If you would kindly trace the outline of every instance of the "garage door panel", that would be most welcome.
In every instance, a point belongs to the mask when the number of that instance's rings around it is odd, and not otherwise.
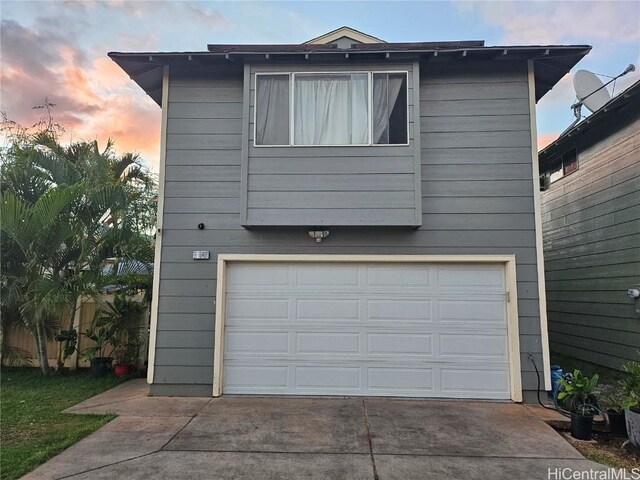
[[[473,369],[463,365],[459,368],[441,367],[440,374],[441,392],[452,397],[467,397],[476,398],[480,397],[493,398],[504,398],[504,392],[509,390],[509,375],[507,370]]]
[[[277,264],[277,282],[271,283],[268,264],[257,264],[258,276],[252,276],[254,264],[230,264],[228,273],[231,278],[235,268],[243,271],[243,275],[235,275],[235,284],[227,292],[223,389],[224,393],[315,395],[381,395],[419,397],[509,399],[510,393],[504,270],[501,265],[377,264],[304,264]]]
[[[297,268],[296,282],[296,286],[303,287],[330,286],[359,286],[359,268],[356,266],[351,266],[343,265],[339,266],[327,264],[328,265],[302,265]]]
[[[257,318],[258,319],[270,320],[274,319],[286,321],[289,317],[289,298],[276,299],[262,298],[239,298],[228,296],[226,304],[226,322],[232,324],[241,322],[245,319]]]
[[[504,300],[483,300],[461,299],[441,300],[438,301],[439,317],[440,324],[451,322],[463,322],[473,324],[476,328],[480,328],[484,325],[494,324],[504,326],[506,313]]]
[[[350,321],[358,321],[359,317],[359,299],[341,299],[327,298],[325,299],[298,299],[296,302],[297,314],[296,319],[304,321],[309,320],[315,320],[330,319]]]
[[[288,373],[288,367],[283,365],[279,366],[275,365],[269,366],[241,365],[228,365],[224,367],[225,388],[236,393],[248,393],[264,391],[270,393],[285,393],[289,390]]]
[[[336,391],[341,389],[353,391],[360,391],[360,387],[361,367],[338,367],[316,366],[303,366],[295,368],[295,387],[301,389],[329,389]]]
[[[255,355],[256,353],[287,354],[289,351],[289,332],[247,331],[228,331],[226,335],[225,347],[228,353],[234,355]]]
[[[296,353],[301,354],[316,354],[320,353],[327,354],[360,354],[360,332],[341,333],[303,332],[305,333],[297,333],[296,338]]]
[[[508,347],[506,339],[503,335],[454,334],[440,334],[439,339],[440,355],[445,356],[451,356],[459,358],[464,357],[482,357],[486,358],[506,360],[508,355]]]
[[[250,268],[245,268],[247,265],[236,265],[228,269],[227,276],[227,291],[232,292],[238,289],[243,290],[249,286],[267,287],[282,286],[288,286],[289,282],[289,267],[285,265],[275,265],[266,263],[264,264],[252,264]]]
[[[375,391],[380,394],[397,392],[399,390],[413,392],[421,396],[425,396],[434,391],[434,370],[431,368],[404,368],[382,367],[370,367],[368,370],[368,386],[370,391]]]
[[[432,301],[387,299],[380,300],[367,300],[367,318],[373,320],[418,321],[429,321],[431,318]]]
[[[438,267],[438,286],[444,288],[464,289],[469,288],[485,290],[504,291],[505,283],[504,272],[502,266],[492,266],[480,265],[471,267],[464,265],[450,265]]]
[[[367,353],[375,355],[391,355],[395,356],[400,355],[423,356],[423,357],[430,356],[433,352],[433,336],[429,334],[417,334],[413,333],[409,334],[387,333],[369,333],[367,336]]]
[[[366,267],[366,285],[374,287],[389,286],[400,286],[403,288],[426,288],[432,285],[431,277],[434,271],[434,267],[422,266],[392,265],[377,265],[373,267]]]

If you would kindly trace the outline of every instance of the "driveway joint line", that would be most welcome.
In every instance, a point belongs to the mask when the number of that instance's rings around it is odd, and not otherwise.
[[[121,460],[107,464],[85,470],[75,473],[54,478],[56,480],[60,480],[73,477],[95,471],[108,467],[116,465],[127,462],[133,460],[145,457],[159,452],[158,450],[154,450],[154,451],[139,455],[126,459]]]
[[[178,449],[166,448],[161,451],[164,452],[184,452],[217,453],[269,454],[281,454],[304,455],[348,455],[371,456],[369,451],[354,452],[336,451],[328,451],[324,450],[320,451],[298,451],[276,450],[257,450],[235,449],[231,450],[223,449]]]
[[[366,407],[366,402],[365,398],[362,398],[362,403],[364,415],[366,429],[370,455],[374,477],[372,477],[376,480],[379,478],[375,461],[372,444],[372,439],[369,420]]]
[[[471,454],[432,454],[424,453],[426,454],[414,453],[374,453],[374,455],[383,456],[403,456],[426,457],[437,457],[448,458],[452,457],[457,458],[477,458],[498,459],[502,458],[507,459],[540,460],[540,459],[559,460],[585,460],[586,458],[582,456],[580,458],[576,457],[537,456],[529,456],[509,455],[479,454],[475,455]]]
[[[54,480],[60,480],[95,471],[104,468],[141,458],[157,453],[161,452],[165,446],[173,440],[197,415],[203,408],[211,402],[209,399],[178,431],[160,448],[144,454],[136,456],[130,458],[107,464],[97,467],[84,470],[80,472],[58,477]],[[122,417],[127,417],[126,415],[122,415]],[[111,402],[114,403],[119,403],[117,402]]]
[[[198,414],[214,399],[212,398],[211,398],[196,412],[191,417],[175,434],[171,436],[171,437],[168,441],[164,443],[164,445],[157,450],[157,452],[162,451],[163,451],[166,446],[189,425]]]
[[[83,407],[77,407],[78,410],[82,410],[94,408],[121,403],[125,403],[131,400],[133,400],[139,398],[146,398],[149,396],[147,395],[138,395],[140,396],[131,397],[124,400],[119,400],[92,405],[87,406]],[[77,412],[65,412],[68,413],[79,413]],[[72,406],[68,408],[76,408]]]

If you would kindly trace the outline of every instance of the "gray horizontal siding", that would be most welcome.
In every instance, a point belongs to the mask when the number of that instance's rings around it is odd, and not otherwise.
[[[423,197],[442,196],[463,197],[481,197],[485,196],[492,197],[526,197],[531,199],[533,190],[533,185],[531,180],[523,180],[497,179],[493,181],[477,181],[433,180],[428,179],[423,182]]]
[[[610,123],[609,129],[590,132],[589,138],[578,139],[578,171],[554,183],[542,196],[542,204],[547,298],[551,347],[556,351],[612,368],[620,368],[625,361],[637,359],[637,351],[640,344],[640,327],[633,300],[627,297],[626,290],[640,281],[640,120],[631,120],[623,115]]]
[[[433,166],[442,164],[447,165],[458,165],[462,171],[469,165],[497,165],[504,166],[512,164],[521,164],[531,167],[530,147],[497,147],[493,148],[485,147],[477,149],[460,148],[454,146],[446,148],[434,148],[429,145],[424,145],[421,154],[429,157],[429,165]]]
[[[430,254],[435,255],[516,254],[523,380],[525,389],[536,388],[528,353],[534,353],[538,366],[542,366],[540,336],[528,113],[528,99],[520,97],[527,76],[524,64],[497,64],[497,70],[453,65],[449,73],[430,66],[420,78],[421,114],[422,146],[416,153],[408,147],[359,148],[345,149],[337,147],[314,148],[301,157],[299,148],[246,148],[250,159],[249,198],[261,214],[271,211],[282,218],[281,209],[317,210],[317,215],[326,215],[346,203],[359,214],[374,215],[377,209],[367,208],[369,203],[392,210],[389,214],[398,216],[404,202],[420,202],[422,226],[417,229],[331,226],[331,235],[319,245],[309,238],[305,227],[243,229],[240,224],[241,198],[241,147],[234,139],[241,134],[242,102],[217,100],[216,93],[242,90],[242,72],[212,80],[205,69],[202,75],[174,79],[180,91],[170,96],[168,115],[169,142],[166,161],[165,203],[155,378],[156,384],[211,385],[217,254],[223,253],[378,254]],[[422,179],[420,199],[411,200],[415,153],[419,155]],[[288,206],[277,193],[293,182],[304,186],[304,191],[292,190]],[[197,249],[211,251],[210,261],[192,261],[192,251]],[[484,99],[462,100],[446,90],[450,83],[462,97],[488,96]],[[481,95],[469,91],[486,82],[493,86],[480,88]],[[439,94],[422,94],[437,84]],[[195,227],[204,222],[204,231]]]
[[[290,192],[285,199],[279,192],[257,190],[249,192],[249,203],[255,205],[257,209],[285,209],[294,207],[300,209],[316,209],[319,204],[328,210],[344,208],[345,203],[354,209],[403,208],[408,204],[413,204],[415,195],[413,189],[406,191],[387,191],[383,192],[373,191],[336,190],[327,192],[310,190],[305,192]]]
[[[228,182],[214,180],[207,182],[175,181],[167,179],[165,185],[165,197],[168,198],[235,198],[239,199],[240,191],[240,181]]]
[[[334,228],[331,241],[325,242],[338,247],[358,247],[364,249],[369,246],[387,248],[412,246],[424,248],[433,247],[473,247],[480,249],[487,247],[535,247],[535,236],[532,230],[500,230],[499,232],[483,230],[442,230],[424,229],[414,230],[392,229],[381,229],[377,231],[344,231]],[[307,234],[307,229],[301,228],[293,230],[255,230],[248,233],[243,228],[229,229],[213,226],[210,233],[209,229],[200,232],[195,224],[190,229],[168,230],[163,235],[163,246],[192,245],[199,248],[209,245],[227,245],[231,247],[241,246],[260,245],[264,242],[283,242],[292,248],[307,245],[310,240]],[[373,234],[377,240],[370,239]],[[320,252],[324,247],[317,247]]]
[[[242,102],[228,103],[221,103],[211,102],[207,103],[189,102],[169,102],[168,111],[172,118],[176,119],[180,118],[185,119],[242,119]]]
[[[414,192],[414,174],[403,174],[399,173],[387,174],[373,174],[363,173],[356,175],[322,174],[314,175],[268,175],[250,174],[248,179],[249,193],[260,191],[286,192],[293,193],[302,193],[310,191],[378,191],[382,192],[403,190]],[[250,204],[250,208],[255,206]]]
[[[441,84],[427,83],[421,83],[421,102],[427,103],[431,100],[443,101],[452,100],[486,100],[509,99],[528,99],[528,85],[525,77],[520,82],[485,82],[480,79],[475,81],[468,77],[469,81],[466,83],[445,83]]]
[[[462,180],[467,181],[496,181],[525,180],[530,182],[531,178],[531,165],[523,163],[509,164],[500,164],[500,178],[496,179],[496,164],[471,164],[462,166],[458,164],[452,164],[448,164],[422,165],[422,178],[431,181],[449,181],[454,180],[458,181]]]
[[[432,133],[488,132],[505,131],[529,131],[529,116],[526,114],[505,116],[501,115],[451,116],[442,117],[426,116],[421,118],[421,132]]]
[[[266,157],[252,158],[251,169],[251,175],[298,175],[302,174],[309,175],[325,174],[330,171],[333,175],[350,174],[358,174],[365,170],[368,174],[395,174],[399,171],[409,171],[413,168],[414,158],[408,154],[403,156],[395,155],[380,156],[326,157],[313,157],[305,156],[296,158],[276,157]]]

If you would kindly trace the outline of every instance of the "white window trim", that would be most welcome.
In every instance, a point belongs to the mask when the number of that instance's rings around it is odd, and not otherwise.
[[[254,73],[253,115],[253,147],[258,148],[287,148],[292,147],[299,148],[348,147],[395,147],[410,146],[410,119],[409,70],[366,70],[364,71],[308,71],[274,72],[258,72]],[[294,105],[295,75],[299,74],[305,75],[310,74],[323,74],[327,75],[340,74],[348,75],[357,74],[368,74],[368,88],[369,106],[368,110],[369,136],[369,143],[361,144],[342,144],[320,145],[298,145],[294,143]],[[404,74],[406,78],[407,91],[406,102],[407,119],[406,124],[407,142],[402,144],[373,144],[372,106],[373,107],[373,74]],[[257,90],[258,76],[272,76],[277,75],[289,77],[289,143],[280,145],[259,145],[256,143],[257,135]]]

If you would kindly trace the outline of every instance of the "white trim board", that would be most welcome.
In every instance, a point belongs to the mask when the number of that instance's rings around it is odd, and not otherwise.
[[[150,322],[149,343],[147,374],[147,383],[150,384],[154,383],[154,374],[158,318],[161,262],[163,227],[164,196],[165,178],[166,148],[169,88],[169,65],[164,65],[163,70],[162,99],[161,133],[160,144],[159,173],[158,184],[158,194],[155,249],[154,260],[154,274],[153,278]]]
[[[539,311],[542,355],[543,361],[543,368],[544,388],[548,391],[552,389],[550,375],[550,359],[546,296],[543,243],[540,190],[539,179],[539,164],[537,146],[537,128],[535,94],[534,60],[528,60],[528,87],[530,122],[533,187],[536,255],[538,292],[539,298]]]
[[[517,302],[516,264],[515,255],[340,255],[266,254],[218,254],[215,323],[213,393],[214,398],[223,395],[224,328],[226,295],[226,277],[228,265],[232,263],[244,262],[297,263],[494,263],[503,264],[505,268],[505,281],[507,293],[507,321],[509,352],[510,389],[511,399],[516,402],[522,402],[522,390],[520,356],[519,322]]]

